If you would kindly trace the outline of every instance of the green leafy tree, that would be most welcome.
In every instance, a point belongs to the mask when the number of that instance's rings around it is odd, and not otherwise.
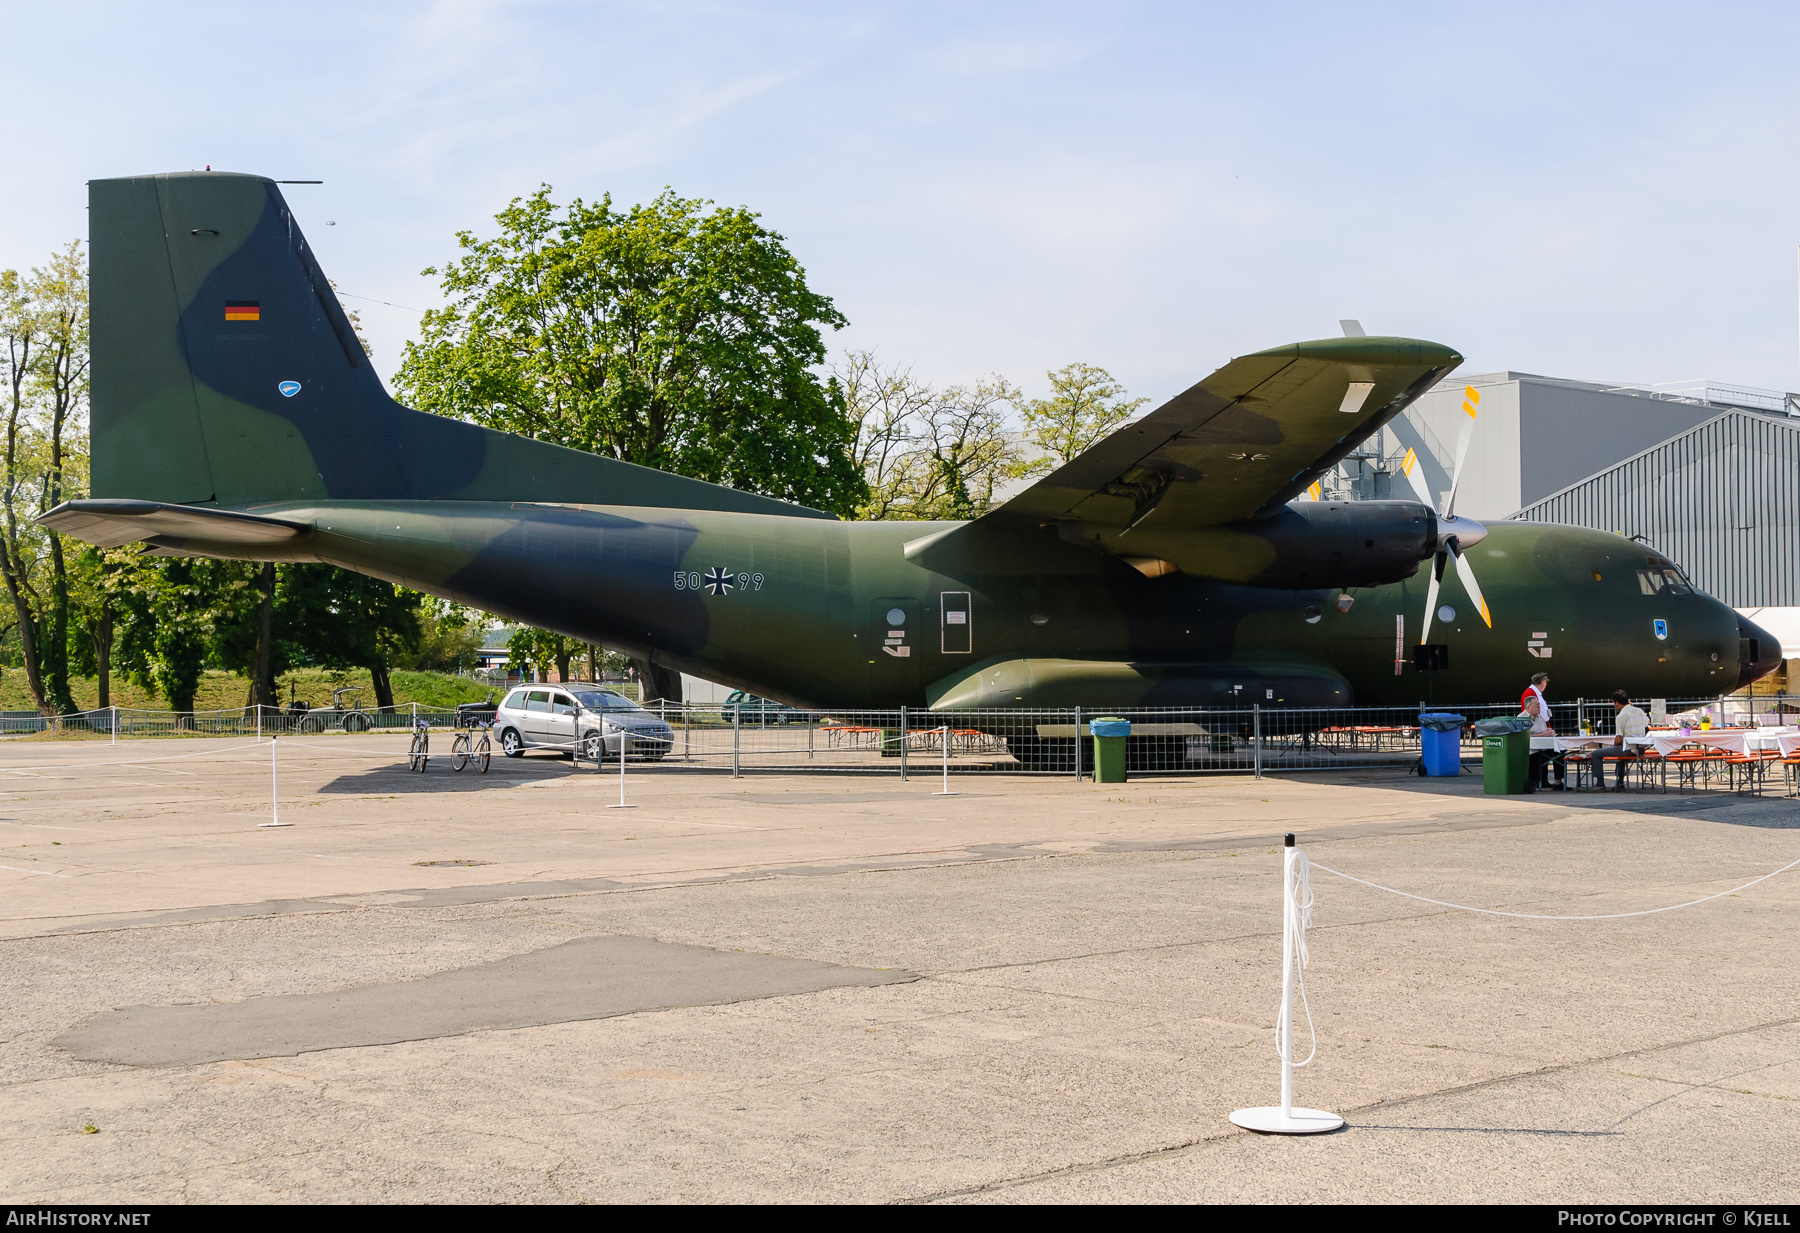
[[[486,616],[477,610],[435,597],[421,596],[419,609],[421,634],[417,647],[398,656],[394,666],[401,669],[458,672],[475,665],[484,639]]]
[[[395,384],[404,397],[421,409],[603,455],[847,514],[853,513],[864,493],[850,454],[853,432],[839,392],[812,372],[826,357],[820,330],[846,324],[829,299],[810,290],[783,237],[760,226],[754,213],[664,193],[649,204],[617,212],[609,198],[557,207],[545,186],[496,215],[500,234],[490,240],[459,232],[460,260],[424,272],[439,277],[450,306],[425,314],[418,343],[409,343]]]
[[[1148,398],[1126,399],[1124,390],[1104,368],[1078,362],[1046,374],[1052,388],[1051,397],[1018,403],[1028,441],[1044,454],[1015,468],[1018,475],[1045,474],[1071,460],[1132,417]]]
[[[1023,457],[1004,410],[1022,396],[1005,378],[993,374],[971,385],[936,387],[913,376],[909,368],[881,365],[871,351],[850,352],[834,371],[834,380],[844,392],[847,409],[858,427],[853,456],[863,472],[868,492],[858,516],[870,519],[967,519],[977,517],[992,506],[996,489],[1019,468]]]
[[[586,649],[588,645],[562,635],[528,626],[515,628],[508,640],[509,667],[517,671],[534,672],[546,680],[553,669],[558,680],[571,680],[571,662]]]
[[[419,594],[375,578],[328,566],[302,564],[279,567],[273,609],[277,645],[286,644],[283,656],[287,663],[332,668],[364,668],[370,672],[378,708],[389,712],[395,706],[390,672],[398,659],[415,651],[421,638]]]
[[[70,609],[68,565],[61,536],[34,525],[31,519],[85,489],[85,418],[89,385],[87,264],[79,242],[73,242],[23,279],[14,271],[0,272],[0,381],[4,382],[0,447],[0,573],[12,603],[21,656],[34,702],[45,713],[74,711],[68,684]]]
[[[759,225],[756,213],[664,193],[648,204],[615,211],[610,197],[558,207],[546,185],[498,213],[499,234],[489,240],[459,232],[460,259],[424,272],[439,277],[450,306],[424,315],[419,342],[408,344],[395,384],[402,397],[421,410],[852,516],[865,497],[864,482],[850,455],[855,432],[838,387],[813,372],[826,358],[821,331],[847,324],[829,299],[812,291],[783,237]],[[639,673],[660,693],[680,686],[674,674],[644,662]]]

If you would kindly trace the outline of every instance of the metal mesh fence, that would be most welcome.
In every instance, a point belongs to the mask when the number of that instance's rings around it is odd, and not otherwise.
[[[1421,758],[1419,714],[1436,711],[1463,715],[1462,751],[1465,764],[1480,764],[1480,743],[1470,726],[1480,719],[1518,714],[1516,702],[1454,707],[1238,708],[1022,709],[941,713],[909,709],[809,711],[777,706],[739,707],[652,702],[646,707],[670,726],[668,743],[633,737],[628,757],[632,763],[663,763],[739,774],[762,770],[857,772],[906,776],[939,772],[1084,775],[1092,772],[1091,720],[1119,717],[1132,722],[1124,753],[1128,772],[1139,775],[1413,767]],[[431,728],[450,729],[460,722],[456,709],[408,705],[391,710],[250,708],[192,713],[116,708],[50,717],[28,712],[0,712],[0,734],[89,734],[117,738],[409,732],[422,720]],[[1797,720],[1800,697],[1770,696],[1640,701],[1656,724],[1707,719],[1718,725],[1767,725]],[[1554,701],[1551,722],[1558,733],[1610,732],[1614,709],[1609,700]]]

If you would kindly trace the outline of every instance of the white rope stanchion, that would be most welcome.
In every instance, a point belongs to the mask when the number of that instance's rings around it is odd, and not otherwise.
[[[1340,1129],[1344,1119],[1328,1112],[1292,1105],[1292,1071],[1309,1063],[1316,1053],[1316,1039],[1305,994],[1303,973],[1308,957],[1305,933],[1311,924],[1312,895],[1307,857],[1296,848],[1294,834],[1285,835],[1283,874],[1283,956],[1282,997],[1277,1026],[1279,1055],[1281,1060],[1281,1105],[1240,1109],[1229,1115],[1232,1123],[1255,1132],[1273,1134],[1314,1134]],[[1292,1000],[1297,977],[1313,1047],[1307,1059],[1298,1063],[1293,1062]]]
[[[608,808],[619,808],[624,809],[637,807],[626,803],[626,769],[625,765],[630,734],[629,728],[619,727],[620,801],[615,805],[609,805]],[[596,739],[599,743],[599,748],[603,750],[604,739],[603,732],[596,734]]]
[[[943,757],[943,789],[933,794],[948,796],[961,794],[950,790],[948,774],[949,766],[949,754],[951,735],[950,728],[946,725],[940,729]]]
[[[270,742],[271,750],[271,821],[259,824],[259,828],[284,827],[294,825],[290,822],[282,822],[279,817],[278,774],[278,740],[275,734],[271,734]]]

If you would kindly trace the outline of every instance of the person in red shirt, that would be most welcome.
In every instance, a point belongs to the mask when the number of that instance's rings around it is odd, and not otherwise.
[[[1547,725],[1551,714],[1546,696],[1549,679],[1548,673],[1540,672],[1531,676],[1531,682],[1521,695],[1521,711],[1524,711],[1527,703],[1535,698],[1539,705],[1538,713]]]

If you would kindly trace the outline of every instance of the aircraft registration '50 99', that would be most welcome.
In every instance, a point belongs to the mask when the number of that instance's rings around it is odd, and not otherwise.
[[[144,542],[152,552],[337,564],[787,702],[816,707],[1144,707],[1256,702],[1299,707],[1414,703],[1421,695],[1409,648],[1433,635],[1454,650],[1433,691],[1443,703],[1510,698],[1521,677],[1553,657],[1561,694],[1689,696],[1735,689],[1779,663],[1775,640],[1689,584],[1658,552],[1612,534],[1547,524],[1480,524],[1454,515],[1455,482],[1440,512],[1409,467],[1418,500],[1344,503],[1306,499],[1321,475],[1461,361],[1453,350],[1418,339],[1355,337],[1293,344],[1237,359],[972,523],[844,522],[815,510],[411,411],[382,389],[275,183],[245,174],[189,173],[92,182],[93,497],[59,505],[42,522],[98,545]]]

